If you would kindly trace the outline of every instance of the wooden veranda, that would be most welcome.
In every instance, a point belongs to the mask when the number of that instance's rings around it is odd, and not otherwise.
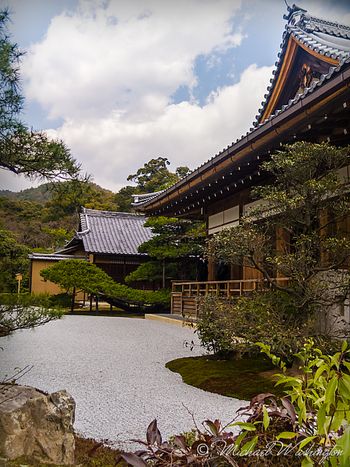
[[[198,318],[198,307],[200,298],[210,295],[229,300],[239,297],[243,295],[248,295],[257,290],[268,290],[270,286],[265,280],[259,279],[248,279],[244,280],[209,281],[198,282],[178,281],[173,281],[172,285],[171,304],[171,313],[174,314],[188,316],[194,318]],[[286,278],[273,279],[280,284],[286,283],[289,280]]]

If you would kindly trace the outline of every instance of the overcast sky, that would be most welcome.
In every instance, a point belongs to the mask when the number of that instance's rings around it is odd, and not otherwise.
[[[192,170],[249,130],[265,93],[278,52],[285,23],[282,15],[287,12],[284,0],[40,0],[0,0],[1,7],[8,6],[12,13],[11,37],[26,52],[21,68],[23,93],[26,99],[23,120],[34,129],[44,129],[50,135],[64,140],[74,156],[99,185],[116,191],[126,184],[127,175],[134,172],[152,157],[165,156],[171,161],[171,168],[187,164]],[[350,1],[298,0],[298,4],[314,15],[350,24]],[[0,187],[17,190],[34,184],[0,170]]]

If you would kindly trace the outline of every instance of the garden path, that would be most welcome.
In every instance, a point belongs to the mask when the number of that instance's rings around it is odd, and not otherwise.
[[[0,344],[4,349],[1,353],[1,367],[0,378],[14,373],[14,367],[34,366],[19,382],[50,392],[66,388],[73,396],[77,404],[75,429],[86,436],[116,441],[117,446],[124,446],[129,439],[145,437],[145,430],[152,419],[157,418],[163,437],[191,429],[194,423],[186,407],[192,412],[197,422],[218,418],[226,422],[231,420],[242,403],[238,400],[206,392],[183,383],[181,377],[165,368],[165,363],[178,357],[201,355],[203,352],[192,329],[145,319],[84,316],[67,316],[62,319],[32,330],[19,331],[7,338],[2,338]],[[194,340],[196,345],[192,351],[184,346],[184,342]]]

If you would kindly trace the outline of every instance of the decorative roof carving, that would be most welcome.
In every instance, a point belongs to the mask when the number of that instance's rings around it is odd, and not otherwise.
[[[311,16],[303,9],[294,4],[292,7],[288,7],[288,14],[283,17],[289,22],[287,22],[280,47],[280,51],[278,55],[278,59],[275,63],[275,69],[263,101],[261,107],[254,123],[255,126],[267,119],[273,113],[281,108],[274,106],[271,113],[266,114],[266,110],[277,85],[280,76],[283,71],[283,65],[288,55],[291,40],[294,40],[299,47],[302,48],[311,55],[315,55],[329,63],[328,69],[323,68],[322,73],[318,73],[317,79],[320,80],[322,75],[328,74],[332,66],[337,66],[348,59],[350,56],[350,27],[342,24],[321,19]],[[298,94],[302,94],[312,83],[312,79],[303,86]],[[289,101],[282,103],[282,105],[288,105]]]

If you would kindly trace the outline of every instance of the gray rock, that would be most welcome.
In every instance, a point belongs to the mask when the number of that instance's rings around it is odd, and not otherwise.
[[[65,465],[74,463],[74,453],[75,445],[73,429],[75,410],[75,403],[73,398],[64,390],[50,394],[46,394],[32,387],[16,385],[0,385],[0,457],[15,459],[24,455],[33,461]]]

